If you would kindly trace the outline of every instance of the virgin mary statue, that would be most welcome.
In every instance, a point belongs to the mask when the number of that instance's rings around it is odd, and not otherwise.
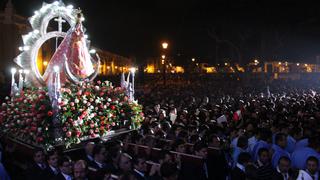
[[[64,72],[64,68],[65,60],[67,60],[68,66],[71,73],[75,76],[79,78],[86,78],[90,76],[94,71],[93,65],[91,61],[89,51],[87,47],[82,25],[81,21],[82,15],[81,13],[78,13],[76,25],[68,31],[65,37],[61,43],[52,57],[43,76],[44,81],[48,84],[49,79],[54,73],[54,68],[55,66],[59,67],[60,73],[60,82],[63,86],[67,81],[66,72]]]

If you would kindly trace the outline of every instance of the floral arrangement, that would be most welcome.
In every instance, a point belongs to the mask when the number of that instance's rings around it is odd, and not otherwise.
[[[65,139],[64,140],[67,145],[76,143],[91,138],[101,137],[108,134],[112,130],[113,130],[125,127],[126,128],[135,129],[139,127],[141,122],[143,119],[142,106],[129,100],[125,93],[125,89],[118,87],[113,87],[111,83],[107,81],[104,82],[98,81],[96,85],[89,83],[83,83],[76,85],[70,85],[66,88],[61,89],[62,94],[60,103],[61,121]]]
[[[52,112],[51,103],[49,99],[48,94],[46,89],[36,88],[26,89],[21,93],[11,98],[6,97],[4,102],[2,104],[0,112],[0,126],[2,133],[5,133],[12,137],[19,139],[27,143],[35,145],[47,145],[52,142],[52,138],[50,134],[51,123],[53,114]]]
[[[125,90],[119,87],[113,87],[111,83],[107,81],[103,82],[98,81],[96,84],[92,83],[81,83],[76,85],[72,84],[68,85],[60,90],[62,96],[59,100],[59,118],[61,126],[62,137],[66,147],[70,147],[72,145],[91,138],[103,137],[120,128],[135,129],[139,127],[143,119],[142,106],[134,101],[130,101],[126,95]],[[2,105],[0,113],[0,127],[3,132],[29,143],[47,147],[56,145],[55,143],[52,131],[53,112],[49,96],[46,89],[38,89],[34,88],[24,90],[21,95],[10,98],[7,97]]]

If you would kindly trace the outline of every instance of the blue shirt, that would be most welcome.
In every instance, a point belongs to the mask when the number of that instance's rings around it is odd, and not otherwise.
[[[306,147],[302,147],[297,149],[291,154],[292,166],[293,168],[302,169],[306,169],[306,160],[311,156],[315,156],[319,161],[320,163],[320,154],[313,149],[314,148]]]
[[[272,160],[271,159],[272,165],[275,169],[276,168],[278,164],[279,159],[284,156],[290,158],[290,154],[279,146],[275,144],[273,144],[272,147],[273,151]]]
[[[233,150],[232,157],[234,164],[235,162],[234,166],[238,161],[238,157],[240,153],[245,152],[247,151],[239,147],[235,147]]]
[[[255,145],[258,141],[258,139],[254,136],[252,136],[252,137],[248,139],[248,151],[251,152],[252,152],[253,149]]]
[[[233,148],[237,147],[238,138],[240,137],[236,137],[232,140],[231,145],[232,149]]]
[[[0,179],[3,180],[10,180],[10,178],[3,165],[2,164],[1,162],[0,164]]]
[[[287,144],[286,148],[285,148],[287,152],[291,153],[295,150],[296,142],[296,141],[292,136],[288,135],[287,138]]]
[[[251,153],[253,157],[253,160],[256,161],[257,161],[258,157],[258,153],[259,149],[264,148],[270,149],[270,145],[265,141],[261,140],[258,140],[258,141],[255,145]]]
[[[307,147],[309,143],[308,142],[308,138],[303,138],[305,139],[302,139],[296,142],[295,149],[296,149],[303,147]]]

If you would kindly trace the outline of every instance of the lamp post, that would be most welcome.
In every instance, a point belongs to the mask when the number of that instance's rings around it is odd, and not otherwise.
[[[163,84],[166,85],[166,68],[165,63],[166,65],[165,60],[166,57],[165,54],[160,57],[162,57],[161,62],[161,63],[163,67]],[[168,43],[167,42],[163,42],[162,45],[163,50],[165,53],[165,51],[168,47]]]

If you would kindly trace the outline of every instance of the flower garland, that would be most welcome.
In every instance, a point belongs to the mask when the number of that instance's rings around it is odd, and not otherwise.
[[[51,128],[52,114],[51,102],[50,102],[47,91],[46,89],[36,88],[26,89],[19,95],[17,95],[12,98],[6,97],[5,100],[2,104],[0,112],[0,126],[2,133],[6,133],[11,137],[19,139],[24,142],[35,145],[47,146],[47,145],[52,143],[52,138],[49,129]]]
[[[111,83],[107,81],[104,82],[98,81],[97,84],[91,83],[83,83],[76,85],[71,84],[61,89],[61,99],[59,99],[59,106],[60,110],[59,114],[63,138],[66,147],[79,143],[84,140],[92,138],[102,137],[108,135],[114,130],[124,128],[135,129],[139,127],[143,119],[142,106],[135,102],[129,100],[125,93],[125,89],[118,87],[113,87]],[[46,89],[26,89],[21,95],[11,98],[7,97],[1,108],[0,115],[0,127],[3,132],[29,143],[47,147],[55,145],[54,139],[52,135],[52,109],[48,94]]]

